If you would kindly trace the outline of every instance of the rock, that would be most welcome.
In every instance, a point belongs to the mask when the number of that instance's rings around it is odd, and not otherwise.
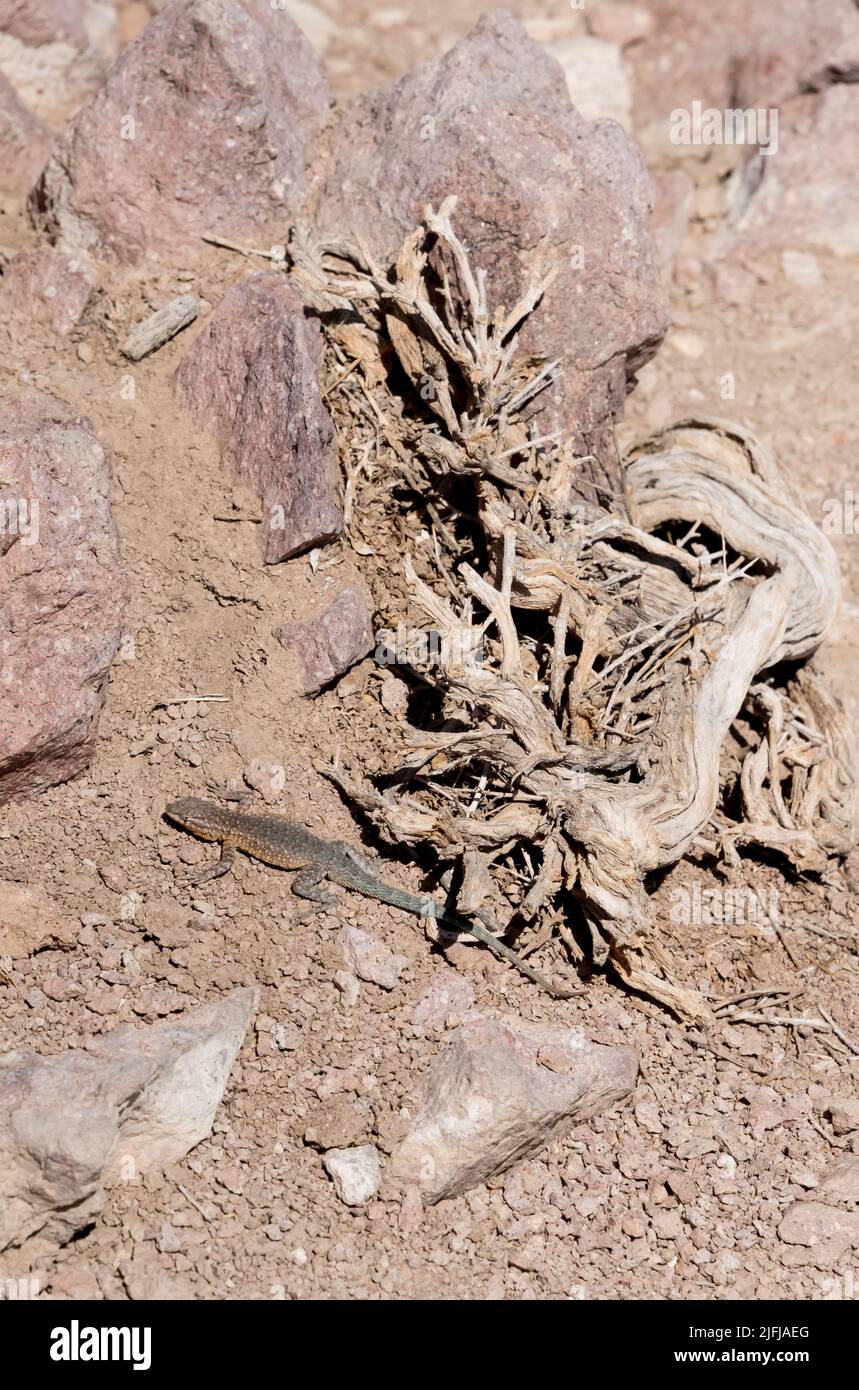
[[[778,1229],[780,1239],[790,1245],[815,1246],[834,1240],[841,1242],[846,1246],[859,1246],[859,1213],[843,1211],[818,1201],[802,1200],[792,1204],[784,1214]]]
[[[323,55],[338,32],[338,27],[334,20],[320,7],[309,0],[282,0],[282,6],[294,21],[308,40],[317,54]]]
[[[366,1101],[336,1095],[321,1104],[312,1112],[304,1132],[304,1143],[325,1150],[344,1149],[354,1144],[366,1135],[372,1124],[372,1110]]]
[[[721,0],[719,7],[702,7],[697,0],[649,0],[648,9],[654,22],[651,33],[635,46],[629,56],[635,68],[634,95],[635,128],[641,143],[655,163],[663,155],[672,160],[707,157],[711,150],[703,146],[674,146],[670,139],[670,115],[674,109],[690,110],[694,101],[723,111],[732,105],[733,76],[738,54],[749,45],[758,25],[768,22],[767,6],[750,7],[745,0]]]
[[[859,184],[847,174],[859,136],[859,89],[854,85],[830,87],[821,97],[800,99],[797,115],[811,118],[789,124],[782,113],[777,157],[753,157],[741,172],[746,188],[737,192],[738,206],[744,209],[737,223],[731,256],[746,262],[788,249],[795,252],[828,252],[840,257],[859,255]],[[806,103],[813,103],[809,114]]]
[[[273,804],[278,800],[286,785],[286,772],[284,766],[275,762],[258,758],[249,760],[244,772],[244,779],[247,786],[259,792],[266,804]]]
[[[384,944],[362,930],[352,927],[343,927],[336,938],[342,949],[346,965],[359,979],[373,983],[388,991],[395,987],[404,968],[408,963],[408,957],[392,953]]]
[[[736,88],[733,105],[745,107],[777,107],[802,92],[821,89],[833,83],[849,83],[859,81],[859,15],[853,0],[791,0],[790,4],[771,7],[765,25],[759,27],[753,41],[739,48],[735,76]]]
[[[3,880],[0,884],[0,957],[7,955],[20,960],[46,947],[68,949],[76,944],[75,926],[62,916],[59,907],[41,886],[19,884]]]
[[[0,70],[9,80],[26,106],[48,124],[59,128],[80,105],[100,87],[117,53],[116,13],[112,0],[0,0]]]
[[[383,678],[380,688],[380,701],[384,710],[396,718],[403,718],[407,715],[410,693],[408,685],[398,677],[390,673]]]
[[[302,673],[302,688],[305,695],[315,694],[367,654],[375,644],[365,595],[355,584],[343,588],[319,616],[300,622],[285,624],[273,629],[273,634],[285,648],[294,652],[298,658]]]
[[[78,325],[93,296],[95,285],[95,276],[91,266],[85,259],[68,257],[49,246],[33,251],[21,252],[12,259],[0,281],[0,308],[11,311],[28,320],[35,319],[45,324],[56,333],[67,335]]]
[[[547,50],[560,64],[564,74],[569,95],[576,110],[586,119],[609,118],[615,120],[629,133],[632,126],[632,96],[629,71],[623,61],[619,44],[602,37],[586,36],[557,40],[547,45]]]
[[[651,222],[651,231],[664,273],[669,277],[687,231],[696,186],[685,170],[679,169],[655,171],[652,175],[656,196]]]
[[[197,1296],[192,1283],[184,1276],[167,1269],[153,1257],[135,1253],[134,1257],[120,1261],[119,1270],[129,1298],[133,1301],[150,1301],[170,1302],[194,1300]]]
[[[360,986],[356,977],[350,970],[339,970],[334,973],[333,982],[341,995],[344,1008],[351,1009],[357,1003],[360,991]]]
[[[324,1167],[333,1181],[337,1195],[347,1206],[358,1206],[366,1204],[376,1193],[380,1184],[381,1174],[379,1154],[373,1145],[365,1145],[352,1148],[331,1149],[323,1157]]]
[[[0,540],[0,607],[3,613],[3,632],[0,636],[0,683],[5,693],[0,706],[0,802],[33,793],[77,775],[90,763],[110,667],[119,646],[128,586],[120,561],[118,539],[108,500],[109,462],[88,421],[54,398],[32,390],[5,405],[0,430]]]
[[[859,1154],[850,1154],[844,1155],[830,1164],[823,1175],[816,1192],[822,1200],[829,1202],[839,1202],[854,1205],[859,1204]]]
[[[188,294],[176,297],[133,327],[127,336],[122,349],[123,355],[133,361],[140,360],[161,346],[194,321],[203,304],[196,295]]]
[[[411,1013],[411,1024],[431,1029],[440,1029],[451,1019],[467,1012],[473,1005],[475,996],[473,987],[465,977],[447,971],[445,976],[433,981],[426,987]]]
[[[215,434],[224,464],[259,493],[263,514],[262,535],[264,559],[270,564],[332,540],[342,531],[343,519],[337,495],[337,475],[333,426],[320,394],[317,376],[322,354],[322,338],[317,324],[304,316],[303,306],[282,272],[270,271],[253,275],[230,289],[176,372],[175,394],[199,426]]]
[[[623,46],[641,41],[653,33],[655,25],[653,14],[643,6],[621,0],[597,0],[597,4],[589,4],[587,16],[591,33],[598,37]]]
[[[586,122],[572,106],[561,67],[507,13],[497,11],[483,17],[472,31],[438,61],[422,64],[394,85],[362,94],[345,104],[323,138],[326,154],[308,204],[308,215],[323,232],[351,232],[361,237],[378,260],[389,264],[429,201],[437,208],[448,194],[458,196],[452,224],[469,247],[473,265],[486,270],[490,306],[512,306],[526,288],[553,268],[560,272],[522,334],[521,350],[565,360],[558,384],[539,398],[540,428],[567,424],[583,442],[603,428],[610,412],[622,413],[627,377],[652,356],[666,331],[667,314],[656,255],[647,228],[653,191],[641,156],[622,130],[611,121]]]
[[[0,1251],[36,1234],[62,1245],[98,1215],[104,1203],[104,1184],[132,1180],[179,1160],[208,1134],[231,1068],[258,999],[255,989],[239,989],[174,1021],[143,1027],[123,1024],[92,1042],[86,1052],[76,1049],[45,1057],[25,1048],[0,1056]]]
[[[796,251],[784,249],[781,256],[783,270],[786,278],[792,283],[806,289],[820,289],[824,282],[823,275],[817,258],[813,253]]]
[[[826,1112],[830,1117],[834,1133],[839,1136],[849,1134],[859,1129],[859,1097],[839,1097],[831,1099],[828,1103]]]
[[[48,129],[20,102],[14,89],[0,71],[0,193],[23,196],[27,194],[41,171],[49,156],[52,138]]]
[[[87,249],[128,264],[158,258],[174,263],[201,252],[204,232],[253,240],[279,235],[304,198],[307,147],[326,119],[331,95],[314,53],[285,10],[263,0],[174,0],[125,48],[96,97],[70,122],[29,201],[34,219],[61,248],[77,253]]]
[[[633,1049],[590,1044],[577,1030],[552,1028],[513,1018],[475,1020],[460,1027],[425,1076],[422,1106],[406,1138],[393,1150],[391,1172],[400,1183],[417,1185],[429,1202],[455,1196],[541,1150],[551,1137],[619,1102],[633,1090],[638,1069],[638,1056]],[[553,1062],[553,1070],[540,1062],[541,1053]]]

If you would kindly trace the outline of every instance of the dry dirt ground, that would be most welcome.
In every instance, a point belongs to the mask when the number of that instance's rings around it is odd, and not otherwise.
[[[267,568],[260,565],[254,524],[220,520],[235,507],[252,516],[256,502],[224,479],[214,445],[191,427],[172,400],[171,376],[205,319],[132,370],[117,351],[126,327],[172,295],[193,289],[211,305],[252,266],[215,250],[205,263],[141,286],[117,279],[72,339],[1,340],[2,387],[25,381],[58,395],[89,416],[114,458],[113,505],[133,590],[122,657],[114,667],[94,765],[80,780],[0,811],[0,876],[44,886],[71,918],[97,913],[73,952],[41,951],[0,988],[0,1046],[59,1052],[123,1021],[156,1021],[243,983],[262,986],[261,1017],[236,1063],[212,1133],[186,1160],[153,1179],[114,1188],[103,1220],[64,1249],[23,1270],[10,1258],[3,1273],[36,1275],[50,1295],[104,1298],[819,1298],[832,1296],[851,1276],[843,1261],[779,1240],[781,1215],[852,1141],[834,1134],[823,1114],[826,1095],[856,1095],[859,1060],[826,1034],[735,1024],[717,1055],[695,1044],[665,1012],[597,977],[581,998],[553,1002],[476,947],[434,955],[419,926],[398,911],[345,894],[336,910],[299,922],[286,876],[246,860],[191,901],[173,871],[210,853],[160,819],[169,799],[236,776],[254,756],[284,764],[289,781],[278,805],[319,833],[360,841],[361,827],[312,763],[339,747],[344,761],[367,775],[394,762],[402,732],[382,706],[371,662],[314,701],[298,697],[287,656],[271,635],[273,625],[316,609],[353,566],[380,593],[397,573],[397,554],[359,559],[344,544],[328,547],[315,574],[307,558]],[[504,1178],[423,1213],[379,1197],[360,1210],[343,1207],[305,1134],[326,1097],[364,1098],[372,1108],[365,1136],[385,1152],[398,1140],[426,1066],[444,1044],[444,1031],[413,1026],[410,1014],[426,984],[455,970],[468,975],[480,1003],[638,1047],[643,1069],[633,1100],[576,1130]],[[850,483],[858,438],[846,340],[857,333],[841,262],[825,260],[825,300],[785,299],[781,284],[752,277],[750,298],[737,304],[720,299],[696,257],[694,224],[672,290],[674,329],[628,405],[628,425],[654,424],[695,410],[725,414],[718,383],[729,369],[739,384],[730,413],[764,437],[803,487],[811,513]],[[771,983],[803,992],[790,1007],[812,1014],[821,1003],[853,1038],[859,1037],[856,940],[833,940],[856,922],[846,870],[827,889],[786,880],[778,866],[746,861],[745,883],[778,893],[780,936],[752,924],[671,923],[672,889],[717,883],[705,867],[686,861],[659,885],[665,933],[683,980],[730,996]],[[338,5],[327,70],[340,93],[390,78],[464,34],[485,4],[422,6]],[[392,993],[363,983],[357,1004],[347,1007],[332,978],[343,965],[333,939],[342,922],[368,927],[411,962]],[[825,663],[843,695],[856,680],[850,633],[859,583],[855,537],[838,539],[847,585],[845,619]],[[31,244],[21,209],[6,206],[0,225],[3,252]],[[423,883],[417,868],[392,860],[388,877],[415,890]],[[171,695],[224,694],[228,702],[171,704]],[[142,899],[133,920],[122,920],[130,891]],[[272,1020],[284,1026],[285,1051],[272,1045]]]

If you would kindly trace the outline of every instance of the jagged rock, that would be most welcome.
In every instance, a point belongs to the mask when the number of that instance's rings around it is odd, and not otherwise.
[[[460,1026],[425,1076],[421,1108],[406,1138],[393,1150],[391,1175],[404,1186],[415,1184],[430,1202],[457,1195],[542,1149],[551,1137],[611,1106],[632,1092],[638,1071],[638,1057],[634,1049],[591,1044],[576,1030],[547,1027],[515,1018],[481,1019]]]
[[[298,657],[302,673],[302,691],[307,695],[315,694],[370,651],[374,641],[367,600],[356,584],[343,588],[320,615],[302,621],[285,624],[273,629],[274,636]]]
[[[326,118],[331,95],[314,53],[286,12],[264,0],[173,0],[123,52],[97,95],[70,123],[31,197],[32,216],[62,248],[77,253],[88,249],[130,264],[149,257],[181,262],[202,249],[201,234],[211,232],[232,237],[283,237],[284,223],[304,199],[306,150]]]
[[[323,1157],[323,1164],[333,1181],[338,1196],[347,1206],[358,1206],[366,1204],[375,1194],[379,1187],[381,1174],[379,1155],[375,1147],[370,1144],[356,1147],[329,1150]]]
[[[3,616],[0,652],[0,801],[35,792],[81,773],[92,756],[110,666],[119,647],[128,585],[120,560],[118,538],[108,499],[109,468],[106,454],[85,418],[77,416],[64,402],[32,390],[5,404],[0,429],[0,602]]]
[[[393,953],[383,943],[364,931],[353,927],[343,927],[339,933],[338,942],[342,949],[346,965],[358,978],[375,984],[389,991],[395,987],[403,970],[408,963],[408,957]]]
[[[180,1159],[208,1134],[233,1063],[257,1003],[257,991],[241,989],[196,1009],[179,1020],[147,1026],[122,1025],[93,1041],[87,1051],[75,1049],[57,1055],[41,1056],[26,1048],[0,1056],[0,1251],[34,1236],[62,1244],[96,1217],[104,1204],[104,1184],[134,1180]]]
[[[218,440],[223,463],[259,494],[263,510],[262,541],[265,561],[274,563],[337,537],[343,526],[338,497],[333,425],[321,398],[317,376],[322,354],[322,338],[317,324],[305,316],[301,302],[282,273],[269,270],[252,276],[229,289],[176,372],[176,396],[201,428],[209,429]]]

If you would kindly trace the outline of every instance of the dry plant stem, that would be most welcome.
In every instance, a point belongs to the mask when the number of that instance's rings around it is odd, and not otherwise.
[[[838,609],[839,582],[832,549],[785,487],[773,460],[753,437],[731,422],[685,420],[633,449],[626,461],[626,516],[570,502],[575,460],[565,442],[535,434],[522,415],[558,369],[558,364],[517,358],[516,335],[548,283],[531,286],[509,313],[488,309],[485,280],[452,228],[450,198],[407,238],[390,273],[375,265],[363,245],[338,236],[315,242],[299,230],[290,245],[294,277],[320,309],[346,311],[379,338],[387,336],[418,396],[428,380],[434,387],[415,414],[387,407],[379,379],[372,391],[360,372],[342,383],[337,399],[350,398],[358,379],[382,432],[397,428],[396,453],[413,484],[432,501],[439,474],[472,474],[486,551],[497,559],[494,575],[461,562],[460,541],[448,528],[435,552],[450,597],[441,597],[406,556],[405,575],[414,606],[442,636],[441,660],[422,676],[439,685],[460,726],[453,734],[412,730],[402,773],[431,768],[421,785],[380,794],[350,780],[347,791],[396,842],[433,841],[443,858],[466,856],[466,897],[485,897],[494,861],[516,849],[544,848],[550,866],[524,895],[523,912],[548,915],[563,882],[579,898],[595,961],[605,957],[626,982],[687,1018],[713,1018],[699,992],[681,985],[662,946],[644,881],[648,873],[676,862],[694,843],[716,842],[730,858],[741,842],[774,845],[800,868],[819,867],[855,840],[854,781],[842,712],[808,672],[800,674],[786,697],[764,674],[778,663],[805,661],[821,643]],[[732,824],[718,811],[723,745],[740,712],[754,733],[741,775],[744,820]],[[539,666],[519,613],[543,614],[549,634]],[[457,596],[462,587],[487,616],[474,624]],[[574,955],[580,949],[565,923],[560,933]]]

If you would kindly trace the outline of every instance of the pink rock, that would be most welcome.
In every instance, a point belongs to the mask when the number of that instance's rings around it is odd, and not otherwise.
[[[24,885],[2,880],[0,884],[0,956],[8,955],[15,959],[24,958],[46,947],[68,949],[77,944],[74,925],[62,916],[58,905],[39,884]]]
[[[5,76],[0,71],[0,193],[23,195],[29,191],[47,160],[51,145],[51,133],[21,102]]]
[[[817,1191],[822,1200],[835,1203],[846,1203],[855,1208],[859,1205],[859,1154],[847,1153],[831,1162],[822,1176]]]
[[[117,52],[118,40],[115,5],[109,0],[0,0],[0,65],[27,107],[50,125],[58,127],[90,96],[100,87]]]
[[[827,1109],[831,1119],[833,1130],[836,1135],[847,1135],[859,1130],[859,1097],[837,1097],[830,1100]]]
[[[0,608],[3,614],[0,654],[0,802],[37,791],[81,773],[92,756],[100,712],[105,698],[108,672],[119,645],[128,586],[120,560],[118,538],[108,502],[108,460],[88,421],[75,415],[67,404],[34,390],[5,405],[0,430]]]
[[[821,89],[835,82],[856,82],[859,77],[859,13],[853,0],[790,0],[789,4],[774,6],[753,42],[738,53],[734,106],[774,107],[804,91]]]
[[[342,531],[342,514],[337,496],[333,425],[320,395],[317,377],[323,342],[317,324],[305,316],[302,305],[282,272],[268,271],[251,276],[230,288],[175,374],[176,395],[200,426],[215,433],[224,463],[259,493],[263,512],[262,538],[265,561],[273,563],[335,538]]]
[[[633,1091],[639,1066],[637,1053],[629,1047],[610,1047],[589,1043],[577,1030],[552,1028],[514,1018],[473,1020],[459,1028],[425,1075],[422,1105],[409,1133],[392,1153],[391,1172],[402,1185],[416,1185],[430,1202],[457,1195],[542,1149],[553,1135],[614,1105]],[[541,1055],[555,1059],[552,1068],[540,1063]]]
[[[835,1241],[846,1249],[852,1246],[859,1246],[859,1212],[849,1212],[815,1201],[804,1200],[793,1203],[786,1211],[779,1226],[778,1233],[781,1240],[789,1244],[817,1247],[825,1242]]]
[[[653,14],[644,6],[619,0],[597,0],[597,4],[588,6],[587,15],[590,32],[598,37],[624,46],[643,40],[653,32],[655,25]]]
[[[442,976],[435,979],[426,987],[412,1010],[411,1024],[431,1029],[440,1029],[453,1017],[467,1013],[475,1001],[474,989],[466,978],[449,970]]]
[[[662,267],[667,277],[671,275],[674,263],[686,233],[692,208],[695,186],[688,174],[682,169],[659,170],[652,174],[656,197],[651,222],[651,232],[655,242]]]
[[[637,131],[649,126],[662,127],[667,137],[670,114],[674,108],[690,108],[693,101],[699,101],[703,107],[727,108],[731,105],[733,76],[737,55],[749,46],[756,23],[766,23],[770,15],[758,15],[765,6],[750,6],[746,0],[722,0],[718,6],[702,6],[698,0],[649,0],[648,7],[655,22],[651,34],[631,49],[628,56],[635,68],[635,125]]]
[[[11,310],[28,319],[35,318],[59,334],[68,334],[77,326],[92,298],[95,286],[95,276],[91,266],[85,259],[68,257],[51,247],[42,247],[35,251],[21,252],[12,259],[0,281],[0,309]]]
[[[326,135],[327,155],[308,207],[320,231],[350,231],[361,236],[379,260],[390,261],[429,201],[437,208],[447,195],[458,196],[453,225],[469,247],[474,265],[486,269],[490,304],[511,307],[527,286],[556,266],[559,273],[520,341],[523,350],[565,359],[561,381],[540,398],[541,427],[566,422],[584,442],[603,427],[610,412],[621,413],[628,377],[654,353],[666,330],[667,314],[656,255],[647,228],[653,190],[639,152],[614,121],[584,121],[570,102],[561,67],[504,11],[483,17],[471,33],[437,61],[421,65],[392,86],[363,94],[344,106]]]
[[[330,95],[314,52],[283,8],[260,0],[173,0],[122,53],[97,96],[74,118],[31,197],[33,218],[65,249],[75,252],[92,248],[128,264],[150,257],[184,261],[202,249],[201,235],[208,231],[232,237],[283,239],[285,224],[304,199],[306,148],[326,119]]]
[[[368,933],[353,927],[343,927],[337,939],[342,949],[346,964],[358,978],[377,985],[389,991],[395,987],[404,968],[408,963],[408,957],[393,953],[380,941]]]
[[[749,160],[742,173],[748,184],[748,198],[739,197],[745,208],[737,226],[737,236],[731,253],[742,259],[757,259],[772,254],[779,256],[783,248],[804,251],[827,251],[839,257],[859,254],[859,184],[850,172],[859,136],[859,91],[855,85],[837,85],[829,88],[819,97],[801,97],[780,113],[778,153]]]
[[[370,651],[374,641],[367,602],[362,592],[355,585],[343,588],[321,615],[299,622],[289,623],[273,629],[273,634],[284,647],[295,652],[302,668],[303,694],[315,694]]]

